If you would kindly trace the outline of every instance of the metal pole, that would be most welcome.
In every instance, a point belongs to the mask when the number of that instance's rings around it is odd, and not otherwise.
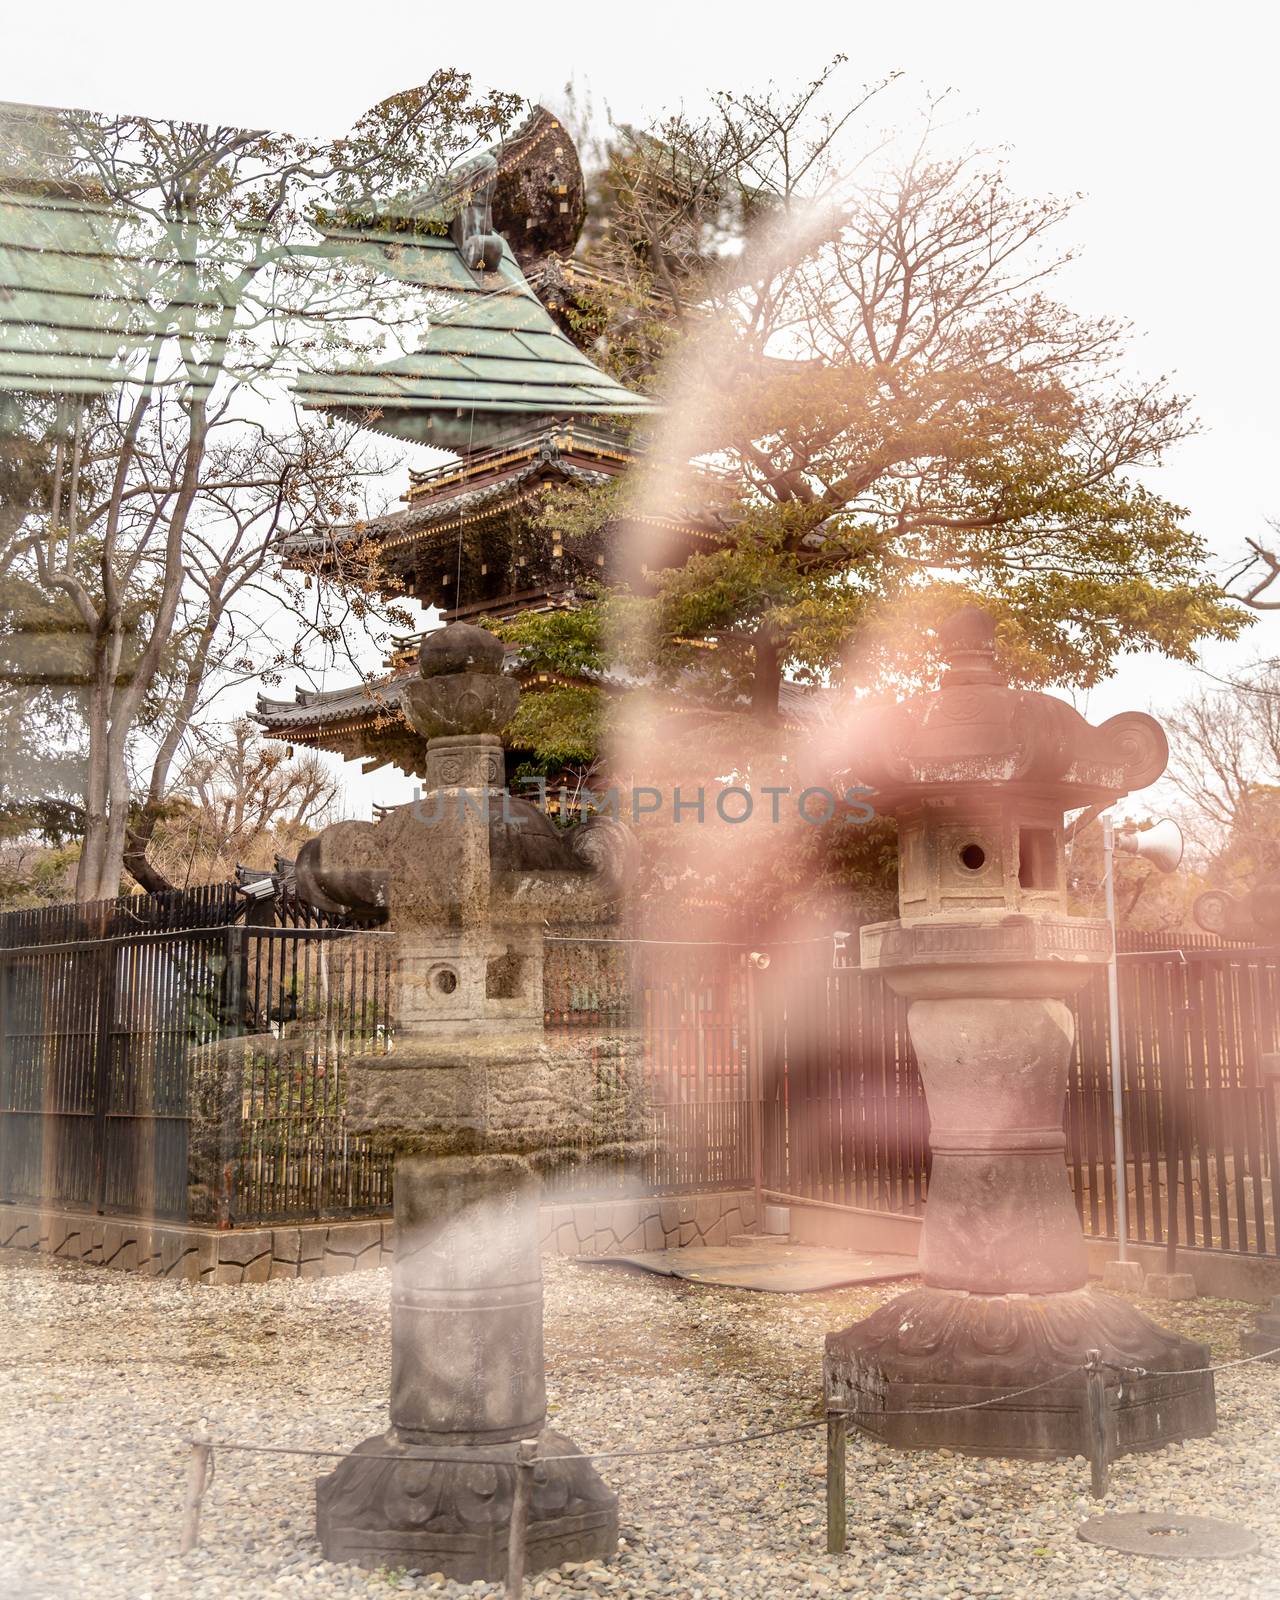
[[[764,1181],[763,1138],[763,1086],[762,1035],[757,971],[749,952],[744,958],[748,1022],[747,1029],[747,1073],[749,1102],[749,1136],[751,1144],[752,1180],[755,1208],[755,1228],[763,1230],[763,1189]]]
[[[1178,1229],[1177,1211],[1179,1183],[1180,1121],[1177,1086],[1174,1080],[1173,1062],[1166,1061],[1162,1066],[1161,1080],[1165,1161],[1166,1219],[1166,1250],[1165,1273],[1171,1276],[1177,1272]]]
[[[1118,1250],[1117,1257],[1122,1263],[1128,1259],[1127,1166],[1124,1126],[1124,1087],[1121,1049],[1114,880],[1114,834],[1112,818],[1108,813],[1102,817],[1106,915],[1111,933],[1111,952],[1107,968],[1110,1057],[1115,1175],[1115,1206]]]

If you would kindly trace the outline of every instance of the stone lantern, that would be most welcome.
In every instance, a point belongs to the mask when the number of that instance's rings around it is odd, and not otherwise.
[[[1162,728],[1143,713],[1120,714],[1095,728],[1055,696],[1011,689],[994,663],[994,622],[972,606],[956,613],[943,634],[948,666],[938,690],[871,713],[858,754],[857,776],[875,787],[874,804],[899,822],[899,919],[862,929],[862,962],[904,996],[930,1113],[932,1165],[920,1254],[922,1284],[826,1342],[825,1377],[829,1403],[860,1413],[858,1425],[893,1444],[948,1446],[991,1454],[1049,1457],[1083,1450],[1081,1368],[1092,1349],[1121,1366],[1176,1371],[1208,1365],[1208,1348],[1160,1329],[1122,1299],[1089,1288],[1084,1240],[1065,1169],[1064,1101],[1075,1025],[1066,1001],[1110,956],[1108,922],[1069,915],[1066,893],[1063,813],[1109,803],[1158,779],[1169,754]],[[1216,1426],[1212,1377],[1188,1372],[1185,1377],[1125,1377],[1120,1385],[1113,1448],[1122,1451],[1209,1433]],[[1009,1391],[1043,1383],[1038,1392],[1000,1402]],[[941,1409],[995,1400],[975,1409]]]
[[[1197,896],[1192,908],[1193,919],[1203,931],[1227,940],[1273,945],[1280,935],[1280,881],[1272,876],[1262,880],[1242,896],[1234,896],[1224,890],[1208,890]]]
[[[426,792],[375,824],[337,823],[303,848],[296,866],[300,893],[322,907],[387,911],[393,953],[396,1017],[394,1048],[387,1056],[354,1056],[346,1065],[349,1124],[394,1154],[395,1249],[393,1270],[390,1428],[362,1444],[317,1484],[317,1526],[326,1557],[374,1566],[414,1566],[465,1581],[503,1577],[520,1442],[538,1441],[526,1540],[528,1569],[612,1555],[617,1539],[617,1499],[567,1439],[546,1427],[538,1215],[539,1169],[592,1149],[595,1075],[612,1051],[611,1082],[626,1040],[595,1037],[582,1045],[544,1038],[541,932],[545,922],[591,924],[610,916],[628,874],[633,841],[623,824],[597,817],[567,833],[505,788],[500,733],[517,708],[518,688],[502,674],[503,645],[484,630],[456,623],[427,638],[408,700],[410,718],[428,741]],[[612,1153],[629,1149],[615,1119],[608,1130]],[[644,1130],[638,1114],[628,1126],[638,1139]]]

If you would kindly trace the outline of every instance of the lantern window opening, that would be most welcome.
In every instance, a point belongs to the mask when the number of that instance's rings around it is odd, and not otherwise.
[[[1018,831],[1018,880],[1020,888],[1027,890],[1054,890],[1057,886],[1057,851],[1054,831],[1048,828],[1022,827]]]

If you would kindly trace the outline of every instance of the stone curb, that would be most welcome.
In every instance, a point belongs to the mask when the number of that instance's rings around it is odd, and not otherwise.
[[[0,1249],[26,1249],[108,1268],[217,1286],[230,1286],[289,1278],[311,1279],[336,1276],[391,1263],[394,1229],[390,1219],[377,1218],[225,1230],[82,1213],[0,1205]],[[755,1198],[752,1191],[730,1191],[692,1196],[651,1196],[549,1203],[541,1207],[541,1252],[571,1256],[621,1254],[694,1245],[726,1245],[732,1235],[749,1231],[757,1224]]]

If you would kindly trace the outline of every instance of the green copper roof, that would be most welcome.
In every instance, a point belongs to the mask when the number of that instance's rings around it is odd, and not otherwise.
[[[166,317],[173,308],[174,264],[127,253],[120,246],[118,220],[102,207],[82,200],[8,192],[0,193],[0,387],[31,392],[96,393],[138,376],[147,343],[164,325],[152,302],[163,304]]]
[[[428,329],[416,351],[384,364],[299,374],[294,387],[306,408],[342,410],[369,427],[446,446],[479,444],[492,434],[531,417],[641,416],[655,406],[610,378],[564,336],[531,290],[505,242],[495,271],[472,270],[448,235],[363,230],[327,237],[319,254],[322,271],[340,272],[345,264],[374,268],[429,304]],[[0,192],[0,387],[34,392],[93,393],[144,380],[147,351],[156,336],[172,336],[186,311],[206,324],[215,306],[201,307],[182,283],[201,276],[130,243],[140,233],[97,203],[37,194]],[[159,382],[188,380],[180,361],[156,371]]]
[[[296,391],[308,407],[341,409],[381,430],[444,445],[476,443],[498,430],[534,416],[644,416],[657,409],[649,398],[631,392],[597,367],[560,330],[530,288],[505,242],[495,271],[469,269],[451,238],[440,236],[397,237],[364,235],[359,240],[333,241],[336,249],[357,251],[367,265],[370,249],[381,252],[386,271],[447,295],[418,350],[383,364],[299,377]]]

